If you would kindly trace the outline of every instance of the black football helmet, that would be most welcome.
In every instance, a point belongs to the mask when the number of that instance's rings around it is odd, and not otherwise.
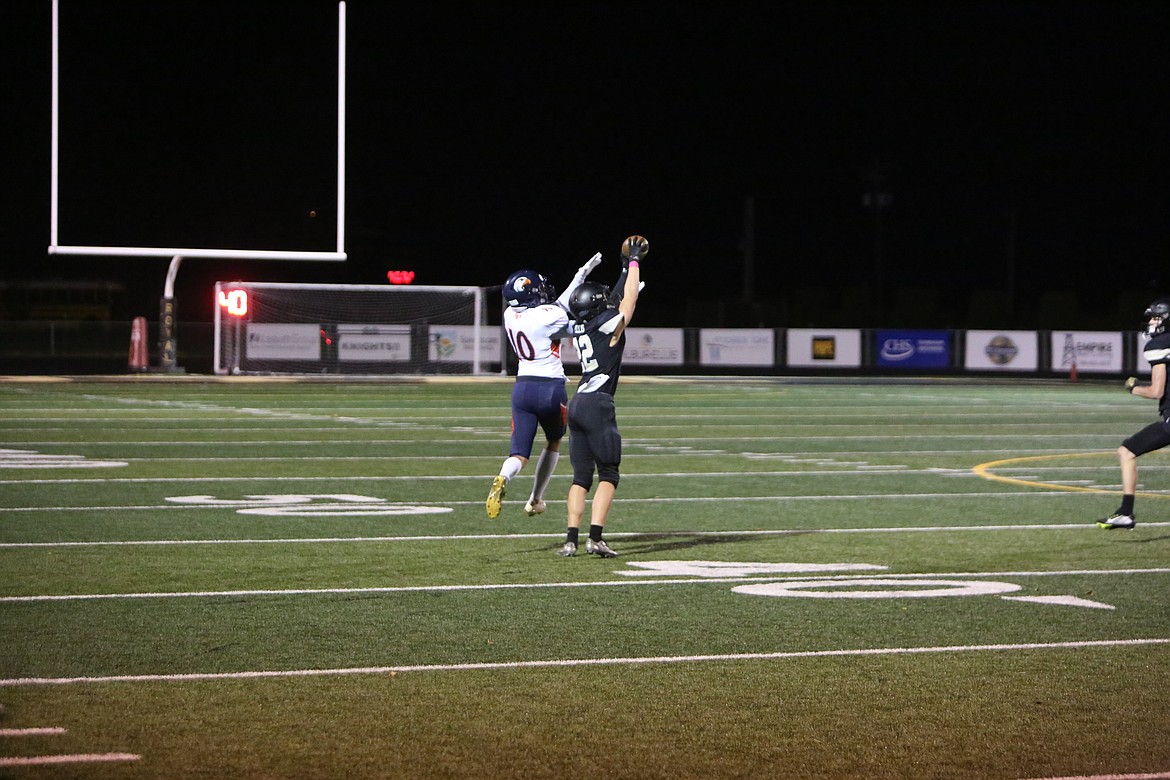
[[[569,309],[574,318],[582,321],[591,319],[609,308],[614,308],[610,288],[605,285],[595,282],[585,282],[576,288],[571,295],[569,303]]]
[[[523,269],[510,274],[503,287],[503,296],[507,306],[520,307],[530,307],[550,303],[556,300],[556,290],[550,281],[542,274],[530,269]]]
[[[1146,322],[1146,334],[1151,337],[1162,334],[1166,331],[1167,321],[1170,317],[1170,297],[1164,297],[1156,300],[1149,305],[1143,315]]]

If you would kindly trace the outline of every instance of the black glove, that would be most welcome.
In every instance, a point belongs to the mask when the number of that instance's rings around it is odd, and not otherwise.
[[[627,267],[630,260],[641,261],[648,254],[649,246],[648,240],[639,235],[634,235],[627,238],[622,244],[621,255],[623,267]]]

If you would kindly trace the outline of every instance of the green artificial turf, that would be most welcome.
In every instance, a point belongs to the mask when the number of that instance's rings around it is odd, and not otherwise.
[[[499,520],[485,518],[483,498],[508,449],[508,381],[444,383],[135,382],[0,385],[0,777],[239,778],[1025,778],[1170,773],[1170,460],[1164,452],[1142,457],[1137,529],[1104,532],[1091,523],[1118,505],[1117,443],[1152,419],[1152,407],[1105,385],[629,380],[617,396],[624,447],[622,479],[606,535],[620,558],[559,558],[570,470],[566,450],[549,490],[547,514],[530,518],[520,511],[535,471],[531,465],[510,485]],[[139,758],[17,767],[15,758],[130,753]]]

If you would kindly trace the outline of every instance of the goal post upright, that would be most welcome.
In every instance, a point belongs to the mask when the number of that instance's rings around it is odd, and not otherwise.
[[[337,90],[337,202],[336,225],[336,252],[344,257],[345,219],[345,156],[346,100],[346,0],[338,0],[338,69]]]
[[[52,32],[51,59],[51,112],[50,199],[50,254],[58,242],[58,186],[59,144],[58,140],[59,126],[59,15],[58,0],[52,0],[51,28]]]

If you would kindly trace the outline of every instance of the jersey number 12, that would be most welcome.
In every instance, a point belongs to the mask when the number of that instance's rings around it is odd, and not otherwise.
[[[574,336],[573,340],[580,360],[583,374],[594,372],[600,367],[594,356],[594,350],[589,334],[582,334]]]

